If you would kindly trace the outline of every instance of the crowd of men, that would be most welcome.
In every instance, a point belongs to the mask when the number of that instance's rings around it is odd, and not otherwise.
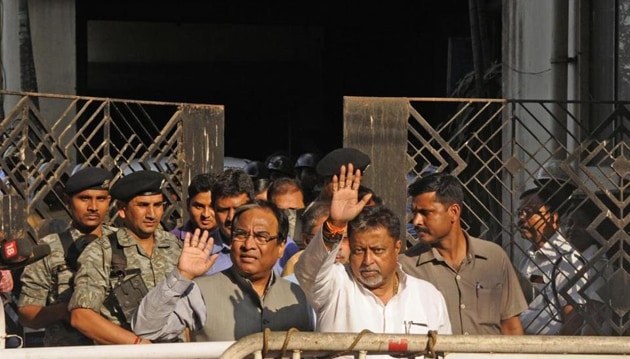
[[[371,162],[368,155],[352,148],[339,148],[322,157],[307,152],[294,162],[286,155],[275,153],[262,162],[253,161],[244,167],[196,175],[188,185],[186,203],[189,221],[170,231],[163,229],[165,175],[145,170],[129,173],[113,183],[110,171],[89,166],[73,174],[64,185],[67,207],[73,218],[66,230],[38,239],[51,246],[50,256],[26,266],[20,278],[21,288],[17,302],[20,323],[26,327],[45,330],[43,345],[138,344],[186,341],[229,341],[268,329],[278,331],[360,332],[422,334],[434,331],[440,334],[592,334],[579,311],[593,301],[604,301],[592,289],[586,297],[582,288],[589,283],[590,271],[579,271],[589,262],[588,253],[595,251],[588,245],[574,245],[560,227],[565,193],[547,182],[523,193],[517,217],[520,235],[532,243],[523,264],[515,267],[501,246],[469,235],[463,228],[464,191],[457,177],[441,172],[419,175],[408,187],[410,222],[419,244],[405,249],[407,233],[402,233],[400,220],[377,194],[360,183]],[[112,199],[122,224],[115,228],[106,223]],[[7,291],[10,275],[2,274],[0,283]]]

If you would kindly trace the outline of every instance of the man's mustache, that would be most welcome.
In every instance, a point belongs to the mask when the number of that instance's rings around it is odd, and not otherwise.
[[[363,267],[363,265],[360,269],[360,272],[365,272],[367,271],[376,272],[380,274],[380,268],[379,268],[376,266],[371,266]]]
[[[414,229],[416,232],[417,233],[423,233],[430,234],[430,232],[427,228],[421,227],[414,227]]]

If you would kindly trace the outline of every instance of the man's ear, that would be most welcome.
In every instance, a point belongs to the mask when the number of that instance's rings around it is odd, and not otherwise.
[[[402,247],[402,240],[398,239],[397,239],[395,243],[395,250],[397,254],[400,254],[400,251]]]
[[[124,219],[126,216],[126,212],[127,204],[123,202],[119,201],[117,201],[116,204],[119,217]]]
[[[451,221],[454,222],[459,220],[461,215],[461,207],[459,204],[455,203],[449,206],[448,210],[451,217]]]
[[[285,241],[281,242],[278,246],[278,259],[282,258],[286,245],[286,238]],[[277,239],[276,240],[277,242]]]

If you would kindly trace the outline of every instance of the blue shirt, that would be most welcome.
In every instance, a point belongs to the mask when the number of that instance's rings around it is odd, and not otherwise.
[[[281,276],[283,271],[284,267],[289,259],[296,253],[301,249],[299,247],[291,237],[287,237],[285,245],[285,249],[282,257],[278,260],[274,266],[273,270],[277,276]]]
[[[232,263],[230,255],[230,248],[223,239],[219,229],[217,228],[211,231],[210,235],[214,240],[213,247],[211,253],[220,253],[216,261],[209,271],[206,272],[206,275],[210,275],[231,267]],[[186,233],[193,233],[197,226],[190,220],[181,227],[175,228],[170,232],[183,241],[185,238]]]

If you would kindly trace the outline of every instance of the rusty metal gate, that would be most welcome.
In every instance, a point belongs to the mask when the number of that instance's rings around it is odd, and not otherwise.
[[[579,223],[591,246],[582,254],[587,264],[571,270],[576,272],[558,292],[557,296],[575,305],[584,321],[578,332],[602,335],[625,335],[629,329],[630,298],[627,294],[629,263],[628,209],[629,200],[627,184],[630,172],[628,141],[630,118],[626,102],[557,102],[536,100],[524,101],[497,99],[403,98],[346,97],[344,103],[344,145],[356,147],[371,155],[372,165],[365,173],[365,183],[372,188],[402,217],[408,213],[408,200],[405,196],[405,186],[426,171],[448,171],[459,179],[465,188],[465,207],[462,214],[463,226],[471,235],[495,242],[503,246],[517,268],[521,267],[531,243],[521,237],[518,227],[519,198],[522,193],[539,185],[538,190],[546,195],[553,186],[555,198],[562,198],[560,229],[565,233],[579,213],[583,216]],[[523,286],[528,299],[535,298],[538,293],[524,277]],[[595,297],[605,304],[588,310],[581,301]],[[568,289],[580,282],[579,297],[568,295]],[[414,244],[413,228],[407,227],[409,243]]]
[[[0,93],[3,98],[6,114],[0,123],[0,177],[0,194],[11,195],[23,201],[28,219],[27,235],[33,240],[66,226],[70,218],[64,203],[63,184],[72,173],[85,166],[100,166],[113,172],[115,181],[124,174],[142,169],[157,170],[167,175],[168,204],[162,223],[166,229],[180,223],[185,214],[180,204],[189,178],[199,173],[223,167],[223,106],[113,99],[12,92],[4,91]],[[117,215],[112,211],[110,219],[115,221]]]
[[[424,169],[447,171],[458,177],[465,187],[466,208],[464,215],[465,228],[473,235],[501,244],[510,255],[515,266],[520,267],[530,243],[520,237],[518,226],[519,195],[534,187],[541,195],[559,198],[560,231],[576,247],[580,245],[586,265],[574,269],[575,274],[557,294],[573,304],[585,320],[576,334],[611,335],[625,335],[629,327],[628,267],[630,238],[627,232],[629,193],[627,186],[630,173],[628,134],[630,118],[626,103],[561,103],[545,101],[474,100],[409,101],[408,152],[414,165],[409,178],[419,176]],[[584,279],[579,295],[586,300],[596,298],[606,304],[588,308],[568,293],[571,287]],[[536,293],[525,292],[529,300],[535,299]],[[524,283],[524,291],[533,290]]]
[[[630,118],[626,103],[559,103],[544,101],[520,101],[493,99],[346,98],[344,102],[344,145],[365,149],[372,158],[373,165],[365,180],[398,214],[405,215],[405,186],[430,166],[456,175],[465,187],[464,225],[470,234],[501,244],[518,267],[530,245],[518,234],[516,213],[520,194],[542,180],[561,180],[576,187],[565,198],[571,210],[590,208],[586,232],[592,237],[595,249],[568,284],[572,284],[589,274],[580,294],[587,298],[595,290],[606,304],[596,313],[580,313],[599,335],[625,335],[629,329],[630,298],[627,294],[629,264],[627,223],[629,159],[627,140]],[[221,169],[223,164],[223,107],[219,105],[201,105],[8,92],[4,91],[5,115],[0,123],[0,171],[0,194],[11,194],[24,201],[29,219],[28,235],[34,239],[54,229],[51,224],[70,220],[62,201],[63,180],[76,169],[87,164],[109,168],[116,177],[141,168],[159,170],[168,175],[171,196],[163,225],[169,228],[183,219],[183,188],[194,174]],[[572,300],[561,287],[560,294]]]

